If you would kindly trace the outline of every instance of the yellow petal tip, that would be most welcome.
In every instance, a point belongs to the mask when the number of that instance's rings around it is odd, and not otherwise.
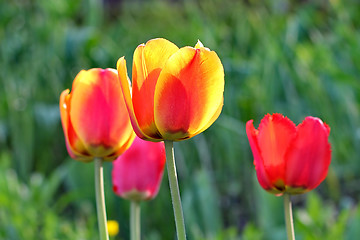
[[[125,56],[123,56],[119,58],[117,62],[117,68],[119,68],[119,65],[123,62],[121,61],[126,61],[124,57]]]
[[[205,46],[202,44],[200,40],[198,40],[195,46],[196,49],[200,49],[201,48]]]

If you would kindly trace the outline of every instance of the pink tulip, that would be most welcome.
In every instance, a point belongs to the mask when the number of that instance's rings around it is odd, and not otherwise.
[[[155,142],[145,141],[137,137],[136,137],[131,147],[120,156],[113,162],[112,179],[114,192],[121,197],[129,200],[136,201],[149,200],[155,197],[159,190],[166,160],[164,144],[163,142]]]

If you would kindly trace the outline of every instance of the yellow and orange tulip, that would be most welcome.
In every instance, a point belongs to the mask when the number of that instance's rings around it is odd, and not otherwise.
[[[221,112],[223,104],[224,80],[224,72],[222,64],[216,53],[204,47],[199,41],[195,47],[184,47],[179,49],[176,45],[165,39],[158,38],[149,41],[145,44],[139,45],[134,52],[132,74],[132,90],[128,78],[125,60],[123,56],[118,60],[117,65],[121,85],[133,128],[138,136],[143,139],[153,141],[160,141],[164,140],[177,141],[190,138],[206,130],[217,119]]]
[[[74,79],[71,94],[69,89],[63,91],[60,97],[60,106],[61,120],[65,137],[66,146],[69,154],[74,159],[87,162],[96,157],[109,161],[113,160],[122,153],[129,148],[135,137],[135,134],[132,128],[120,86],[117,73],[115,69],[103,69],[95,68],[87,71],[83,70]]]

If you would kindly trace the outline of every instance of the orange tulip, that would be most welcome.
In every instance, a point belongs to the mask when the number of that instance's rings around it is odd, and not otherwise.
[[[135,137],[126,108],[116,70],[112,69],[97,69],[83,70],[78,74],[73,82],[71,94],[69,89],[63,91],[60,97],[60,106],[61,120],[65,137],[66,144],[69,155],[74,159],[87,162],[92,160],[95,156],[109,161],[113,160],[130,146]]]
[[[296,194],[307,192],[317,187],[326,177],[331,160],[331,148],[328,139],[330,128],[318,118],[307,116],[304,121],[297,126],[290,120],[280,114],[268,114],[262,120],[257,131],[253,125],[253,120],[248,121],[246,125],[246,130],[254,158],[254,162],[258,180],[261,186],[266,190],[277,195],[281,195],[285,193]]]
[[[132,74],[132,94],[128,79],[125,58],[121,57],[117,63],[117,67],[122,88],[132,125],[136,133],[140,138],[152,141],[170,140],[177,141],[190,138],[206,130],[219,116],[223,106],[224,72],[221,62],[216,53],[206,48],[199,42],[194,47],[184,47],[180,49],[172,43],[164,39],[153,39],[144,44],[139,45],[134,52]]]

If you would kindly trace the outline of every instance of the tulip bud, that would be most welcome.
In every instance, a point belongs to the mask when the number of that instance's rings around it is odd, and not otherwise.
[[[114,192],[118,195],[126,199],[135,201],[148,200],[154,198],[158,193],[162,178],[165,164],[165,150],[163,142],[155,142],[145,141],[137,137],[136,137],[131,147],[113,162],[112,179]]]

